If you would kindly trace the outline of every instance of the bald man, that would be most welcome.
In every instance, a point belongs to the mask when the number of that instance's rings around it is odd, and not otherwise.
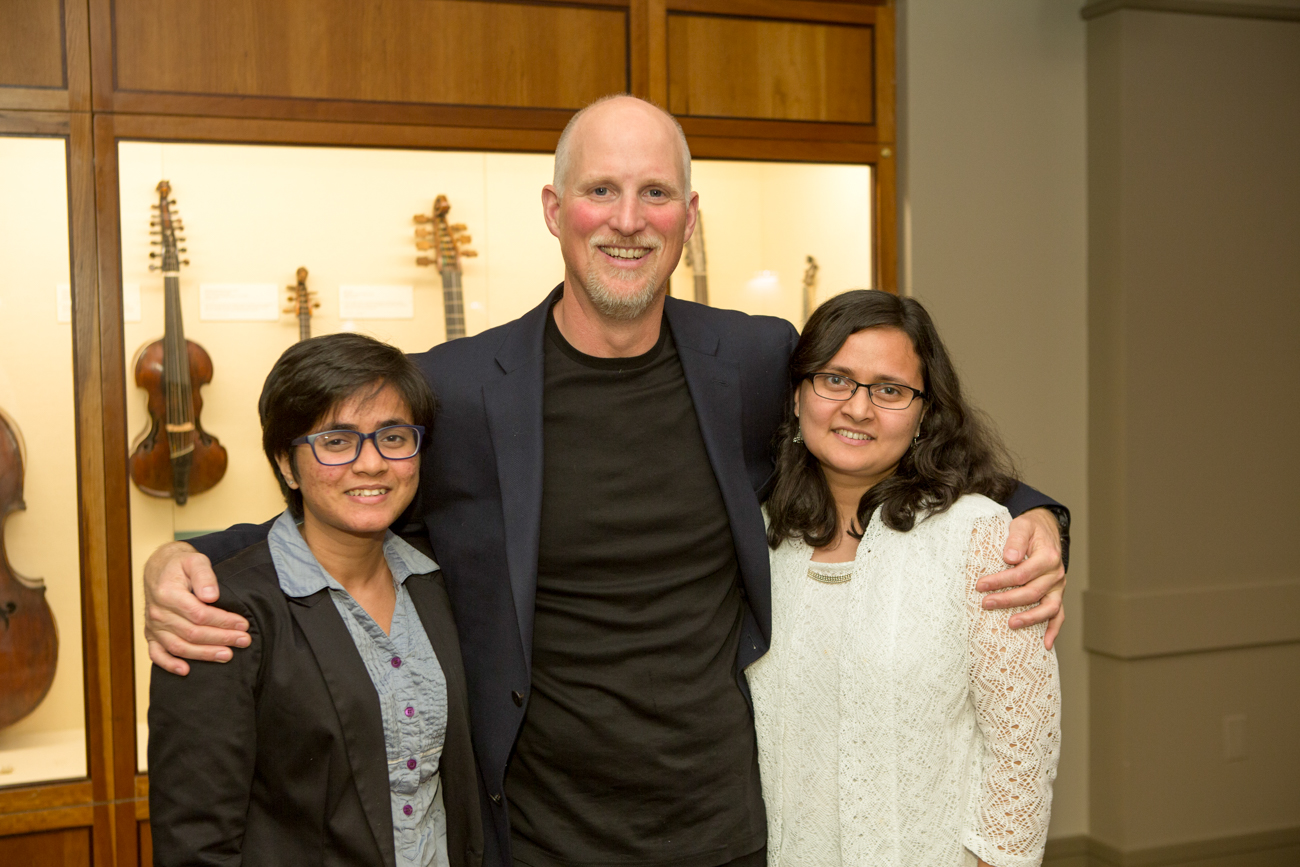
[[[554,181],[542,190],[543,215],[564,256],[564,281],[530,314],[479,335],[439,345],[416,358],[443,404],[424,457],[418,509],[446,580],[461,638],[486,813],[496,831],[487,842],[484,863],[536,867],[710,867],[765,864],[765,819],[743,669],[766,651],[771,630],[768,556],[760,507],[773,475],[771,441],[787,397],[786,364],[798,335],[789,323],[666,298],[668,282],[697,218],[698,197],[690,188],[690,154],[677,121],[647,102],[621,95],[592,104],[573,118],[557,147]],[[185,545],[179,542],[156,551],[146,568],[150,656],[163,668],[184,674],[185,658],[223,661],[247,641],[243,619],[204,604],[219,598],[206,555],[217,560],[257,540],[266,529],[244,527]],[[1050,500],[1023,486],[1006,506],[1017,515],[1005,557],[1017,566],[991,580],[990,588],[1027,585],[991,599],[991,608],[1043,603],[1013,619],[1020,626],[1057,617],[1063,580],[1059,530]]]

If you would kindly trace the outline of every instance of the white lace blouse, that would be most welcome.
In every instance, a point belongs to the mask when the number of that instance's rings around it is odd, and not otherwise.
[[[773,633],[770,651],[746,670],[754,700],[764,798],[768,815],[768,855],[770,867],[856,867],[860,865],[911,867],[974,865],[977,856],[995,867],[1028,867],[1041,863],[1059,750],[1059,682],[1055,654],[1043,650],[1044,625],[1012,631],[1006,625],[1010,610],[983,611],[975,581],[1004,567],[1001,556],[1010,519],[1005,509],[982,496],[966,496],[945,513],[922,520],[907,534],[887,529],[874,516],[858,548],[848,581],[837,582],[834,564],[810,563],[811,548],[789,540],[772,553]]]

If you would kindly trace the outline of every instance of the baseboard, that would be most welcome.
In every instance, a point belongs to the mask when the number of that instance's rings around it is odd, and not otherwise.
[[[1047,842],[1043,863],[1044,867],[1295,867],[1300,864],[1300,826],[1286,829],[1134,850],[1122,850],[1087,836],[1078,836],[1052,839]]]

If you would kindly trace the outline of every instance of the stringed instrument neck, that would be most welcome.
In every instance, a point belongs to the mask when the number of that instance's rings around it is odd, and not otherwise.
[[[691,269],[693,277],[694,300],[699,303],[708,305],[709,301],[707,269],[707,263],[704,240],[704,230],[702,214],[697,213],[695,228],[687,244],[685,252],[686,264]]]
[[[417,248],[421,250],[434,250],[437,255],[417,257],[417,265],[435,265],[439,268],[442,280],[446,339],[451,340],[466,336],[465,309],[461,279],[462,271],[461,258],[473,258],[478,254],[465,246],[472,240],[464,224],[450,224],[448,218],[450,203],[444,194],[435,198],[433,215],[417,214],[413,220],[418,224],[433,224],[429,226],[419,225],[415,231]]]

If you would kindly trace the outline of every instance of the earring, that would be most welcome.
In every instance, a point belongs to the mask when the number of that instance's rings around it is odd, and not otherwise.
[[[921,434],[919,430],[918,430],[912,441],[914,445],[919,442],[921,438]]]
[[[796,444],[800,444],[804,442],[801,430],[796,430],[796,431],[792,438],[792,442]]]

